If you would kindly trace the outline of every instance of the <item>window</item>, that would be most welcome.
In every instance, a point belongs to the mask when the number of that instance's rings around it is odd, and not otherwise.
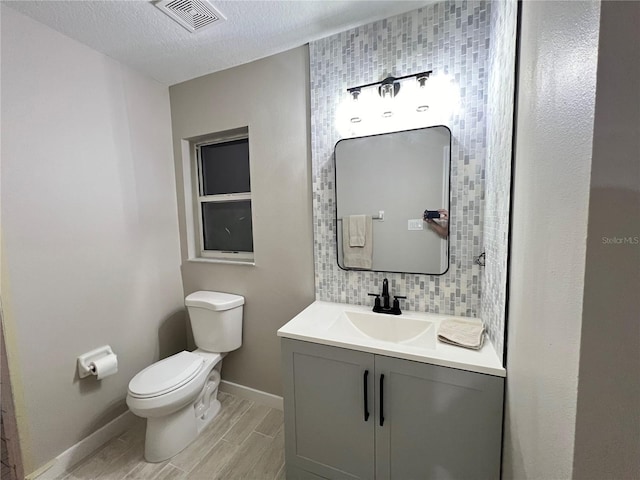
[[[244,134],[204,141],[195,144],[195,149],[197,180],[197,208],[195,213],[198,217],[199,231],[199,257],[248,262],[253,260],[253,244],[248,132],[245,128]]]

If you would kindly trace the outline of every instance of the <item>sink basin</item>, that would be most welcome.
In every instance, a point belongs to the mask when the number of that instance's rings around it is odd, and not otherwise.
[[[430,321],[402,316],[397,316],[375,313],[348,311],[343,311],[329,327],[328,332],[337,335],[345,335],[351,337],[366,338],[390,343],[414,346],[424,348],[435,348],[436,342],[434,325]]]

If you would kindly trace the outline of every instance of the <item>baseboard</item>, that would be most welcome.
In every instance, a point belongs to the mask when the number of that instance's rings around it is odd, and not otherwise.
[[[256,403],[280,410],[283,410],[283,399],[282,397],[241,385],[228,381],[222,380],[220,386],[221,391],[249,400],[253,401]]]
[[[93,433],[80,441],[59,455],[47,464],[39,469],[26,476],[24,480],[54,480],[73,467],[108,441],[124,432],[131,427],[136,417],[129,410],[122,414]],[[221,380],[220,390],[271,408],[283,410],[283,398],[279,396],[227,381]]]
[[[24,480],[53,480],[60,476],[108,441],[124,432],[131,427],[136,417],[128,410],[93,433],[83,439],[59,455],[47,464],[34,472],[26,476]]]

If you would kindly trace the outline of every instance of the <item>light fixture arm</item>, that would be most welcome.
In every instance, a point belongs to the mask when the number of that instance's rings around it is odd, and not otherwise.
[[[394,84],[394,95],[398,93],[400,85],[398,81],[414,77],[419,80],[428,78],[432,71],[432,70],[398,77],[389,76],[381,81],[348,88],[347,87],[347,92],[351,93],[355,91],[361,92],[360,91],[365,88],[377,86],[380,88],[378,90],[380,94],[380,89],[383,85],[390,84]]]

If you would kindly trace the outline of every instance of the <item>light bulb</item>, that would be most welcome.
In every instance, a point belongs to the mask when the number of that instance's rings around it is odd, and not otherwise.
[[[387,83],[380,86],[380,94],[382,98],[382,102],[383,108],[382,116],[385,118],[389,118],[393,115],[392,104],[393,99],[395,95],[395,88],[394,83]]]
[[[358,89],[350,92],[352,97],[350,108],[350,123],[359,123],[363,120],[360,115],[360,110],[361,110],[358,98],[360,94],[360,90]]]
[[[427,74],[416,78],[419,85],[417,97],[418,101],[416,108],[416,112],[424,112],[429,109],[428,100],[428,94],[426,84],[428,78]]]

